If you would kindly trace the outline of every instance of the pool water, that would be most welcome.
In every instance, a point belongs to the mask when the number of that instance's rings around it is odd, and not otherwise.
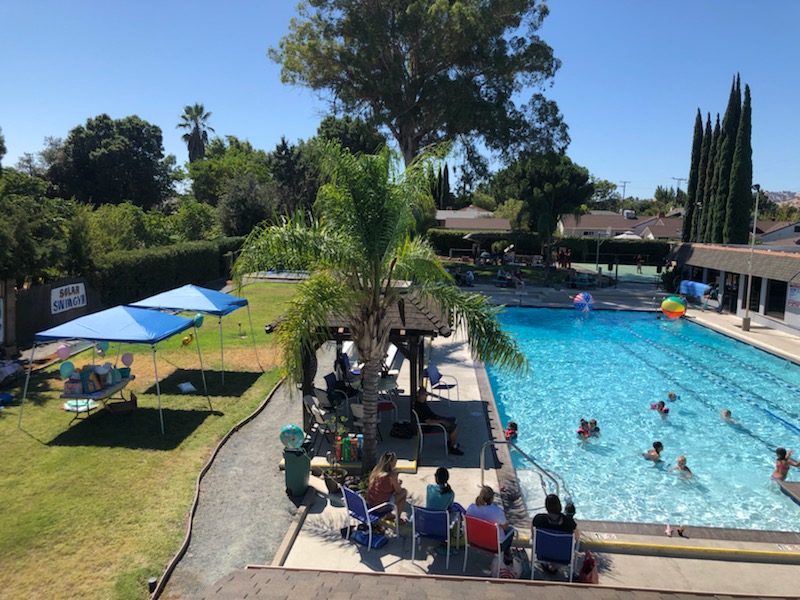
[[[507,309],[500,318],[531,362],[531,374],[525,379],[488,367],[489,378],[504,426],[511,419],[519,424],[518,446],[541,465],[561,477],[581,519],[791,531],[800,531],[800,508],[770,480],[778,445],[800,452],[800,370],[798,366],[686,320],[657,319],[653,313],[599,311],[583,314],[570,309]],[[515,460],[524,496],[533,497],[540,483],[517,454]],[[581,418],[597,419],[602,436],[582,443],[576,433]],[[667,398],[668,391],[675,391],[680,399],[668,403],[669,415],[664,419],[649,405]],[[695,476],[688,479],[668,470],[682,453]],[[654,464],[642,457],[656,439],[663,443],[662,462]],[[726,424],[721,418],[720,410],[729,408],[739,425]],[[800,469],[792,468],[788,479],[798,481]]]

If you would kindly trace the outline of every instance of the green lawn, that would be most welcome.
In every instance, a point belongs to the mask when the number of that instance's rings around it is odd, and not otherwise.
[[[218,319],[206,317],[199,336],[213,412],[209,410],[204,394],[182,395],[176,384],[187,380],[203,391],[195,342],[183,347],[181,335],[161,343],[156,349],[166,433],[160,434],[150,347],[123,346],[122,351],[135,353],[132,371],[137,378],[129,387],[138,395],[139,409],[128,415],[112,415],[104,410],[95,411],[88,419],[68,425],[73,414],[59,410],[64,401],[58,398],[63,383],[56,364],[32,376],[20,430],[18,404],[0,411],[3,458],[0,473],[0,596],[11,598],[147,598],[147,578],[158,577],[177,550],[185,534],[196,477],[219,440],[262,401],[279,379],[275,350],[263,327],[284,310],[293,292],[292,284],[256,284],[244,287],[241,293],[249,299],[260,362],[267,370],[262,374],[255,357],[245,308],[223,318],[226,376],[224,389],[221,384]],[[71,358],[77,368],[92,361],[91,350]],[[21,398],[23,381],[6,390]],[[118,350],[113,344],[103,360],[113,360]],[[238,322],[248,337],[240,339]]]

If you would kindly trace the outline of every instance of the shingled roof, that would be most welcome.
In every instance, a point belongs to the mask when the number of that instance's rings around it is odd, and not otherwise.
[[[749,269],[749,263],[752,251],[752,275],[779,281],[791,281],[800,278],[800,248],[732,245],[684,243],[677,247],[674,254],[674,260],[678,263],[736,273],[746,273]]]

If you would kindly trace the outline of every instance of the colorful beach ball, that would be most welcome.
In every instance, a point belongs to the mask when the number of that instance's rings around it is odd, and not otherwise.
[[[674,296],[670,296],[663,301],[661,305],[661,309],[665,316],[666,316],[670,319],[675,319],[684,315],[686,311],[686,301],[680,297]]]
[[[586,292],[581,292],[576,295],[573,300],[573,305],[575,309],[579,311],[584,313],[588,312],[594,308],[594,302],[593,298],[591,294]]]
[[[280,432],[280,440],[286,448],[293,449],[299,449],[302,445],[305,437],[302,429],[298,425],[292,424],[288,424],[283,427]]]

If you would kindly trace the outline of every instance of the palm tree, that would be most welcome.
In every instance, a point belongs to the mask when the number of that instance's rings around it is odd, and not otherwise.
[[[208,142],[208,132],[214,132],[214,129],[208,126],[207,122],[212,113],[206,112],[203,104],[196,103],[192,106],[188,105],[184,107],[184,112],[181,116],[181,121],[175,128],[188,130],[181,138],[187,143],[189,155],[189,162],[193,162],[198,159],[203,158],[205,151],[205,147]]]
[[[247,274],[277,267],[308,270],[309,276],[300,286],[276,333],[288,378],[302,382],[303,358],[328,339],[326,324],[332,314],[348,323],[361,362],[364,411],[364,468],[368,469],[376,463],[378,386],[381,366],[390,333],[386,313],[407,294],[413,294],[430,307],[435,307],[453,316],[453,328],[465,331],[475,358],[524,372],[529,365],[512,338],[500,328],[497,318],[500,308],[490,304],[483,295],[463,293],[458,287],[440,283],[450,279],[430,245],[422,238],[410,238],[415,226],[413,212],[416,205],[431,201],[424,156],[399,175],[397,170],[398,160],[386,149],[376,155],[352,155],[333,141],[323,147],[323,171],[329,182],[319,189],[313,217],[299,213],[285,217],[280,225],[262,224],[251,232],[233,269],[237,282]],[[408,288],[392,285],[401,280],[410,282]]]

